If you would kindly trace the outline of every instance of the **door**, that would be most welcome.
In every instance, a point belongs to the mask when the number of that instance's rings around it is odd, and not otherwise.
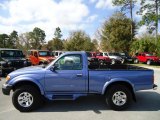
[[[87,75],[83,67],[82,58],[83,57],[79,54],[74,54],[76,55],[70,55],[62,56],[59,60],[58,59],[54,65],[54,69],[56,70],[47,70],[45,77],[45,87],[46,91],[51,92],[81,92],[81,93],[86,91],[86,85]]]
[[[146,58],[145,54],[141,54],[141,60],[142,62],[146,62]]]

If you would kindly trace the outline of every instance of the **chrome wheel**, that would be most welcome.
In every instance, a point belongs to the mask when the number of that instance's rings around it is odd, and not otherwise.
[[[149,60],[147,60],[147,65],[150,65],[151,63],[151,61]]]
[[[115,59],[112,59],[111,64],[115,64]]]
[[[121,91],[118,91],[114,93],[112,97],[112,100],[115,105],[120,106],[124,105],[127,101],[127,97],[125,93]]]
[[[134,62],[136,65],[138,63],[138,59],[135,59]]]
[[[18,102],[20,106],[25,107],[30,107],[32,105],[33,101],[33,96],[28,92],[22,92],[18,97]]]

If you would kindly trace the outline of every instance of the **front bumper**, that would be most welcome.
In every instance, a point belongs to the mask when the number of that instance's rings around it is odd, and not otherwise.
[[[7,84],[3,84],[2,89],[3,94],[6,95],[10,95],[10,92],[12,88],[12,86]]]

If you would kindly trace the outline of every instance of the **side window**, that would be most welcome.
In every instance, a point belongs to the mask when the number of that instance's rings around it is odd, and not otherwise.
[[[38,57],[38,53],[36,52],[34,52],[34,56],[37,57]]]
[[[31,50],[30,55],[33,55],[33,51],[32,52]]]
[[[54,65],[56,68],[56,70],[82,70],[82,56],[77,54],[78,55],[67,55],[63,57],[60,58]]]
[[[55,52],[55,56],[58,56],[58,52]]]
[[[145,54],[142,54],[143,57],[145,57]]]

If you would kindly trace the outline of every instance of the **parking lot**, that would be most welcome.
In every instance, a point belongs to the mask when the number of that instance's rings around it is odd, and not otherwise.
[[[152,120],[159,120],[160,118],[160,88],[156,90],[141,91],[136,93],[137,101],[136,103],[133,102],[129,108],[125,111],[114,111],[109,109],[105,103],[103,99],[103,97],[97,96],[83,97],[75,101],[58,101],[46,103],[44,106],[39,109],[29,113],[21,113],[14,108],[12,104],[11,97],[12,96],[5,96],[3,95],[1,89],[0,92],[0,120],[48,120],[52,119],[57,120],[83,120],[81,119],[90,120]],[[155,82],[159,87],[160,85],[160,69],[156,67],[155,72]],[[5,81],[4,77],[0,82],[0,90],[2,87],[2,85]]]

